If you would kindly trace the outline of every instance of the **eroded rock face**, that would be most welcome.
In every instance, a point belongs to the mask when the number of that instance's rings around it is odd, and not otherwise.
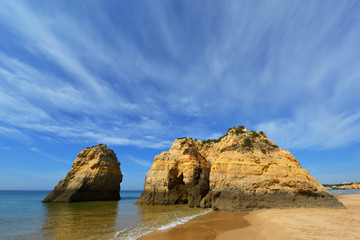
[[[155,158],[154,162],[146,177],[143,192],[138,200],[138,204],[166,204],[187,203],[191,206],[204,207],[210,207],[223,210],[244,210],[264,208],[328,207],[343,208],[342,204],[305,170],[301,168],[299,163],[290,153],[278,147],[261,132],[248,131],[243,127],[236,127],[228,130],[227,134],[220,139],[203,141],[186,138],[176,140],[168,152],[163,152]]]
[[[209,191],[209,180],[210,164],[199,152],[195,147],[188,147],[189,154],[183,154],[184,148],[181,143],[173,145],[169,152],[165,152],[155,157],[155,161],[151,169],[147,175],[145,185],[145,189],[138,202],[144,202],[154,204],[168,204],[187,203],[191,206],[199,206],[201,200]]]
[[[56,186],[52,192],[50,192],[43,202],[69,202],[92,201],[119,200],[120,198],[120,185],[123,176],[120,169],[120,165],[114,152],[105,145],[100,144],[90,148],[86,148],[78,154],[76,159],[72,165],[72,169]]]

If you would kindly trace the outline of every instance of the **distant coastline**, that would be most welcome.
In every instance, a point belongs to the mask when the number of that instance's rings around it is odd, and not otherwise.
[[[333,184],[323,184],[323,186],[327,189],[360,189],[360,182],[343,182],[345,183]]]

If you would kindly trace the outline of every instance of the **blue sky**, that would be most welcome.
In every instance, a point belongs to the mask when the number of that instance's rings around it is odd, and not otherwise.
[[[347,181],[360,181],[360,14],[360,1],[354,1],[138,1],[20,1],[4,0],[0,5],[0,189],[52,189],[71,168],[71,164],[82,149],[100,143],[107,144],[118,156],[124,176],[122,190],[141,189],[154,156],[168,149],[176,138],[186,136],[200,139],[215,138],[225,134],[229,127],[244,125],[249,129],[262,130],[279,146],[291,151],[305,169],[323,184]]]

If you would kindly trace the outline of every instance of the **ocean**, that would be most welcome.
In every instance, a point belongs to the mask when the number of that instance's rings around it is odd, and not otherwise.
[[[115,201],[84,202],[76,203],[41,203],[42,199],[51,191],[0,191],[0,239],[5,240],[52,239],[114,239],[135,240],[147,234],[157,230],[164,230],[186,222],[196,217],[210,212],[212,210],[197,208],[189,208],[185,205],[163,206],[139,206],[134,204],[140,195],[142,191],[121,191],[121,201]],[[360,194],[360,190],[329,190],[334,194]]]
[[[346,194],[360,194],[360,189],[328,189],[328,191],[335,195]]]
[[[139,238],[156,230],[164,230],[186,222],[200,215],[205,214],[212,210],[197,208],[189,208],[185,205],[165,206],[139,206],[134,204],[140,195],[142,191],[121,191],[121,201],[115,201],[84,202],[76,203],[41,203],[42,199],[51,191],[0,191],[0,239],[5,240],[52,239],[119,239],[130,240]]]

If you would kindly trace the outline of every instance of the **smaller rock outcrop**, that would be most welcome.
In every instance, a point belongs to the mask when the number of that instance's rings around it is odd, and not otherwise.
[[[93,201],[120,200],[120,185],[123,176],[120,169],[120,164],[113,150],[109,149],[106,145],[100,144],[90,148],[86,148],[78,154],[76,159],[72,165],[72,169],[55,187],[44,199],[43,202],[70,202]]]

